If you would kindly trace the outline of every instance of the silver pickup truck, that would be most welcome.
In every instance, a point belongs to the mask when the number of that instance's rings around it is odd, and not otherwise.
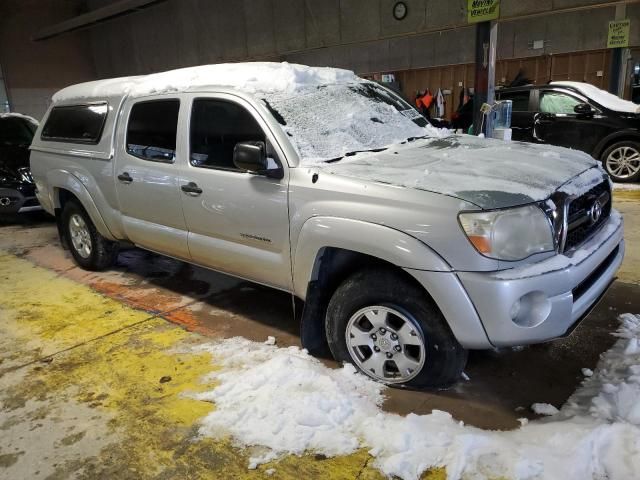
[[[82,268],[97,270],[109,268],[117,255],[119,241],[289,292],[304,303],[301,327],[302,344],[314,352],[327,346],[338,361],[350,362],[367,375],[386,384],[443,387],[457,381],[465,365],[468,350],[537,343],[569,334],[606,291],[624,257],[622,217],[612,208],[611,185],[600,165],[586,154],[561,148],[477,138],[434,129],[395,93],[344,70],[275,63],[254,63],[197,67],[145,76],[97,81],[69,87],[57,93],[31,145],[31,167],[41,205],[57,218],[61,240]]]

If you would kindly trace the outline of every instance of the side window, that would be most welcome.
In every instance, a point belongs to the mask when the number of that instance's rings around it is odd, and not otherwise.
[[[233,154],[234,148],[237,143],[253,141],[265,141],[265,134],[253,116],[243,107],[235,103],[227,101],[210,99],[196,99],[193,103],[190,130],[190,161],[193,166],[207,168],[236,169],[233,160]]]
[[[541,92],[540,107],[540,111],[544,113],[559,114],[574,114],[574,107],[582,102],[575,98],[566,94],[557,92]]]
[[[126,146],[127,153],[143,159],[170,163],[174,162],[175,157],[177,128],[180,102],[176,99],[168,100],[155,100],[136,103],[131,110],[127,127]]]
[[[512,111],[517,112],[525,112],[529,111],[529,101],[530,91],[523,91],[521,92],[506,92],[500,94],[500,100],[512,100]]]
[[[99,144],[107,114],[108,108],[106,103],[99,104],[77,105],[54,107],[51,111],[43,128],[41,136],[42,140],[59,141],[72,143]]]

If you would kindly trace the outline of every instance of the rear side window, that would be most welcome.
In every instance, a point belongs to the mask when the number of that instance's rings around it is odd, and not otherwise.
[[[529,111],[529,103],[530,91],[524,91],[522,92],[510,92],[500,93],[500,100],[512,100],[512,111],[519,112],[524,112]]]
[[[107,115],[108,107],[106,103],[101,103],[97,104],[78,105],[54,107],[49,115],[43,129],[41,136],[42,140],[59,141],[72,143],[95,144],[99,143]]]
[[[147,160],[171,163],[175,160],[177,126],[180,102],[176,99],[169,100],[158,100],[141,102],[136,104],[132,107],[127,128],[126,149],[128,154]]]

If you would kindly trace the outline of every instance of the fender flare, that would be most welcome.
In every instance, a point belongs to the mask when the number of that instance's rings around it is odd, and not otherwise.
[[[107,226],[94,201],[87,189],[78,178],[71,173],[65,170],[52,170],[47,173],[47,183],[50,187],[49,191],[51,196],[49,200],[55,209],[61,209],[59,193],[60,189],[68,190],[77,198],[91,219],[99,233],[106,238],[113,241],[117,240]]]
[[[594,150],[592,155],[595,159],[600,160],[601,155],[610,144],[617,141],[623,141],[627,139],[632,139],[638,141],[640,144],[640,133],[634,130],[626,129],[627,130],[618,131],[609,135],[603,139],[599,142]]]
[[[323,248],[330,247],[353,251],[381,259],[401,268],[409,268],[414,270],[451,271],[450,265],[432,249],[417,239],[405,233],[387,226],[346,218],[326,217],[312,217],[303,224],[297,241],[292,267],[293,273],[294,293],[301,299],[305,300],[309,283],[317,277],[318,255]]]

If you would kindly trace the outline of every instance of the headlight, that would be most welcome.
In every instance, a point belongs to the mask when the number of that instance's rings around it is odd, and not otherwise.
[[[514,261],[524,259],[534,254],[554,250],[553,235],[550,222],[541,209],[534,205],[529,205],[524,207],[484,212],[459,213],[459,221],[464,231],[472,244],[481,254],[494,259]]]

